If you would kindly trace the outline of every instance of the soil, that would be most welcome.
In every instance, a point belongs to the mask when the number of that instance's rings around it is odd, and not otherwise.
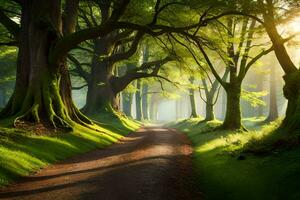
[[[113,200],[174,200],[178,199],[183,200],[202,199],[202,196],[196,183],[192,168],[192,148],[188,139],[185,135],[173,129],[159,128],[143,128],[129,135],[118,142],[105,149],[101,149],[73,157],[43,169],[31,176],[23,178],[22,180],[6,188],[0,190],[0,199],[45,200],[51,199],[60,200],[90,199]]]

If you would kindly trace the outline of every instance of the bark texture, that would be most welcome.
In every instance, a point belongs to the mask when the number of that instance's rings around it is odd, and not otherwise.
[[[58,0],[44,2],[35,0],[25,3],[22,7],[20,39],[19,52],[17,64],[17,72],[15,90],[6,107],[1,113],[1,117],[15,116],[14,125],[18,126],[19,122],[26,121],[37,123],[42,123],[46,126],[66,128],[71,129],[76,122],[84,125],[92,123],[74,106],[71,96],[71,85],[66,62],[65,56],[62,55],[59,60],[50,59],[54,50],[52,48],[57,40],[62,34],[62,29],[61,2]]]

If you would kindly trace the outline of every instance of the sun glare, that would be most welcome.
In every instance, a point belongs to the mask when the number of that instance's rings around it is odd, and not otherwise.
[[[288,28],[289,28],[291,32],[296,33],[296,32],[300,32],[300,17],[298,17],[296,18],[288,24]]]

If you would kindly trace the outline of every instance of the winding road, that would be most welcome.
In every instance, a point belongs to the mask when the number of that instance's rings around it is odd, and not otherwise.
[[[201,199],[201,193],[195,183],[192,170],[192,164],[191,159],[192,149],[189,141],[185,135],[173,129],[161,128],[143,128],[129,135],[117,143],[112,145],[108,148],[96,150],[91,152],[76,156],[41,170],[34,175],[25,178],[17,183],[6,188],[0,191],[0,199],[45,200],[67,200],[86,199],[91,200],[95,199],[108,200],[176,200],[185,200]]]

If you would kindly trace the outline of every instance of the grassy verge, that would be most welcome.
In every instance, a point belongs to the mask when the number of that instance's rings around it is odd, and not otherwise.
[[[275,130],[279,123],[277,122],[264,126],[257,130],[246,132],[221,131],[214,128],[221,123],[217,121],[206,123],[197,123],[201,120],[192,119],[173,124],[172,126],[186,133],[192,141],[194,146],[194,165],[199,183],[206,199],[211,200],[217,199],[236,200],[271,200],[281,199],[296,200],[300,199],[300,192],[299,188],[300,182],[300,148],[296,146],[292,148],[275,148],[264,149],[267,146],[274,147],[274,141],[281,137]],[[255,152],[255,148],[262,149],[264,153],[257,154],[249,153],[246,152]],[[247,123],[252,124],[248,121]]]
[[[140,124],[121,116],[117,118],[107,115],[102,117],[98,117],[99,123],[97,123],[101,126],[95,125],[101,132],[94,131],[81,126],[77,126],[72,133],[56,133],[55,135],[47,136],[38,136],[33,133],[22,130],[0,127],[0,186],[3,186],[20,177],[25,176],[36,171],[41,168],[71,156],[89,151],[98,148],[103,148],[115,142],[130,132],[138,128]]]

